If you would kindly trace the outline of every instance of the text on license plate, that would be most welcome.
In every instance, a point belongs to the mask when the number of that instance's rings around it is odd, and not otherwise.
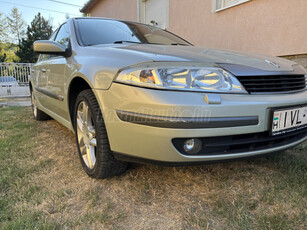
[[[272,135],[276,135],[286,133],[297,129],[303,127],[307,127],[307,106],[297,108],[289,109],[278,110],[274,111],[273,117],[272,130]]]

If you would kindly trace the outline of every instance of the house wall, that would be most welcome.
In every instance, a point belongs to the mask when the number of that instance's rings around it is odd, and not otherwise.
[[[90,11],[90,15],[93,17],[101,17],[112,18],[136,21],[138,20],[138,9],[137,4],[138,0],[100,0]]]
[[[307,0],[255,0],[215,13],[212,12],[212,0],[170,0],[170,7],[169,30],[185,38],[193,44],[201,46],[244,51],[244,52],[263,53],[277,56],[288,55],[307,54]]]

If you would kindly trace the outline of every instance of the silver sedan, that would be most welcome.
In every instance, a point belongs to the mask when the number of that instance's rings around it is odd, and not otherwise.
[[[127,21],[98,18],[72,18],[58,28],[49,40],[34,42],[34,50],[41,55],[33,68],[30,85],[34,115],[36,120],[44,120],[52,117],[74,132],[82,165],[89,176],[96,178],[104,178],[113,176],[125,171],[129,162],[141,162],[168,165],[184,165],[251,157],[281,151],[294,146],[306,140],[307,126],[307,104],[306,71],[296,63],[280,58],[198,47],[171,33],[153,26]]]

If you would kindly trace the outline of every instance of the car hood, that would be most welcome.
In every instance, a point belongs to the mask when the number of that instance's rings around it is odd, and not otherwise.
[[[293,71],[293,66],[297,63],[284,59],[275,57],[253,54],[246,54],[242,53],[216,49],[212,49],[192,46],[175,46],[167,45],[136,44],[130,45],[113,46],[112,49],[119,49],[126,52],[132,52],[132,53],[144,56],[158,62],[193,62],[216,63],[233,72],[252,72],[249,70],[259,70],[267,72],[281,72],[285,71],[289,72]],[[243,67],[238,69],[238,66]]]

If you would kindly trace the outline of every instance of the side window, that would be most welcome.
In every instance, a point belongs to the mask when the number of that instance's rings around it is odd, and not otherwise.
[[[50,41],[54,41],[56,35],[57,35],[58,30],[59,29],[55,30],[49,39]]]
[[[37,62],[43,61],[47,59],[48,57],[48,55],[44,54],[40,54],[38,58],[38,61]]]
[[[39,54],[38,62],[46,60],[56,55],[42,54],[40,56]],[[52,34],[49,39],[50,41],[54,41],[55,38],[59,29],[55,30]]]
[[[65,22],[65,24],[63,24],[60,28],[58,33],[57,34],[55,41],[64,46],[65,46],[67,49],[69,45],[70,35],[68,26]]]

